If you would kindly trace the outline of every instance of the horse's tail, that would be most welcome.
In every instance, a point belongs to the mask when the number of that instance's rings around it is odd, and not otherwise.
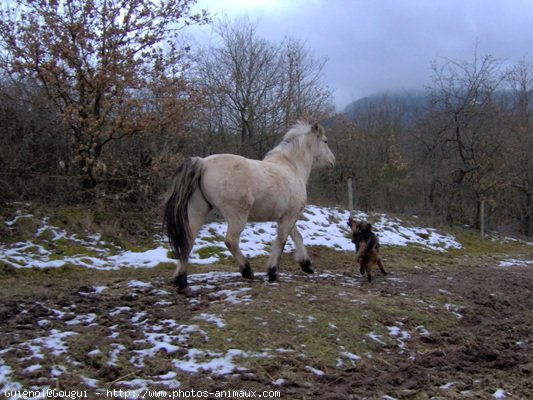
[[[192,241],[188,212],[188,204],[192,195],[199,186],[202,170],[203,163],[201,157],[192,157],[187,159],[178,166],[172,178],[165,205],[164,214],[164,224],[166,226],[169,243],[175,255],[182,263],[186,263],[193,244]]]

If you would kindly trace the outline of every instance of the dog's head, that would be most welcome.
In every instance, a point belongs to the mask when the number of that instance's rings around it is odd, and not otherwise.
[[[372,228],[372,226],[369,222],[365,221],[359,221],[353,220],[350,216],[347,223],[350,228],[353,235],[356,235],[367,232],[371,232]]]

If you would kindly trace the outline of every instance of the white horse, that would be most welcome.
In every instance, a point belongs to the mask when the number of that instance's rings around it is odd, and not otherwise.
[[[249,159],[233,154],[216,154],[205,158],[193,157],[186,159],[177,169],[172,179],[165,207],[164,219],[170,244],[178,260],[178,264],[173,279],[180,292],[188,292],[187,275],[188,258],[197,235],[210,211],[214,208],[218,209],[228,224],[224,242],[235,259],[243,278],[253,279],[254,275],[249,263],[239,249],[240,235],[248,221],[277,221],[277,236],[273,242],[267,265],[269,281],[277,281],[277,273],[282,252],[289,234],[296,247],[295,258],[305,273],[313,273],[310,260],[301,235],[295,224],[307,201],[306,185],[313,165],[334,165],[335,158],[328,145],[324,129],[321,125],[298,122],[285,135],[281,143],[269,152],[262,161]]]

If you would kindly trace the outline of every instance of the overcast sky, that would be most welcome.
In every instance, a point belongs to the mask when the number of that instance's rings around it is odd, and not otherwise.
[[[337,110],[342,110],[348,103],[371,94],[385,90],[424,89],[429,85],[432,73],[431,62],[448,58],[457,61],[472,61],[476,42],[479,56],[492,55],[507,64],[514,64],[525,58],[531,62],[533,57],[533,0],[199,0],[196,7],[207,9],[214,18],[224,12],[232,19],[247,16],[256,26],[260,36],[275,43],[287,36],[303,40],[316,58],[327,58],[323,79],[333,91]]]

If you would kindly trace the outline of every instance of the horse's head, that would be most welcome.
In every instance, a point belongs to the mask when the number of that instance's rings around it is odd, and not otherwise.
[[[328,141],[325,134],[325,130],[319,123],[314,123],[311,127],[311,133],[313,136],[315,141],[313,146],[314,152],[314,164],[318,166],[324,165],[328,165],[333,166],[335,162],[335,157],[328,145]]]

